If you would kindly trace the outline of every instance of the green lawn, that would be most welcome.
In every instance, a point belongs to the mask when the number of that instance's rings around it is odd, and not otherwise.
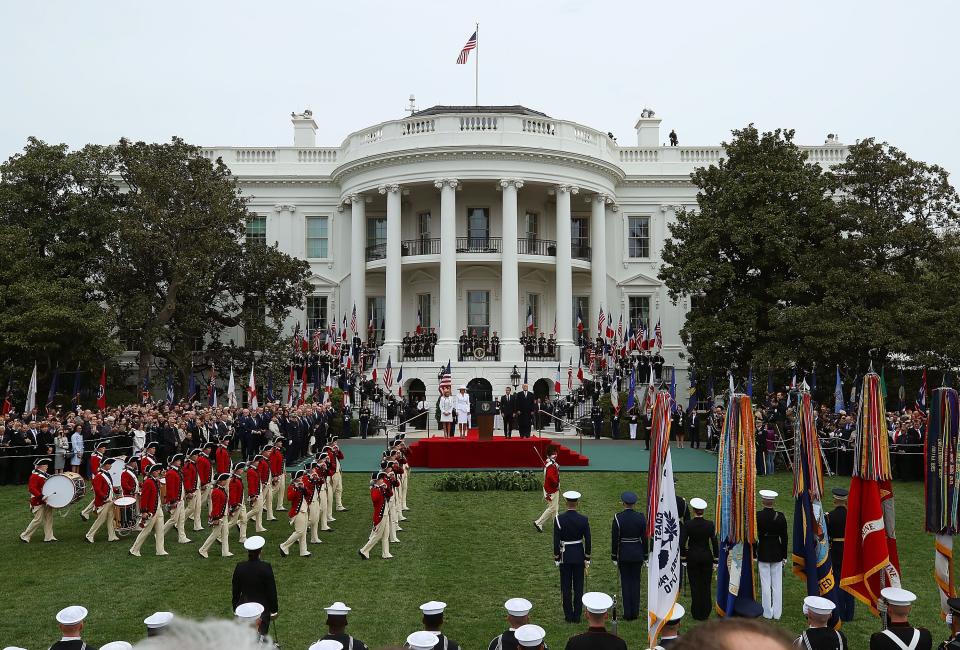
[[[274,565],[280,594],[279,638],[287,650],[305,648],[323,633],[324,606],[339,599],[353,607],[349,631],[375,648],[400,643],[419,626],[419,604],[434,598],[448,603],[446,632],[468,649],[478,650],[504,628],[502,602],[518,595],[533,601],[532,620],[547,629],[547,643],[557,649],[579,628],[563,623],[556,570],[551,558],[551,535],[536,533],[531,523],[541,510],[540,495],[527,493],[443,493],[432,490],[433,476],[414,474],[409,497],[410,510],[392,560],[360,561],[355,550],[366,540],[371,520],[366,476],[346,474],[344,502],[351,510],[341,514],[309,558],[279,558],[277,545],[291,530],[284,520],[270,523],[266,559]],[[86,638],[95,645],[118,639],[137,641],[143,636],[142,619],[153,611],[166,609],[191,617],[228,617],[232,568],[244,555],[233,537],[234,558],[200,558],[196,551],[204,533],[194,533],[195,544],[177,545],[173,532],[167,536],[168,557],[157,558],[149,541],[140,560],[127,554],[131,539],[107,545],[103,531],[95,547],[82,541],[86,523],[80,521],[76,506],[67,518],[55,520],[59,544],[41,544],[39,533],[28,547],[16,538],[28,520],[23,487],[0,488],[0,566],[8,612],[0,626],[0,645],[19,645],[32,650],[46,649],[58,637],[53,615],[66,604],[83,604],[90,610]],[[919,594],[913,621],[933,629],[935,639],[945,638],[945,627],[937,619],[938,597],[932,576],[933,539],[922,531],[922,485],[896,485],[898,537],[906,587]],[[587,590],[616,591],[616,572],[608,556],[610,517],[618,510],[618,494],[627,488],[645,494],[646,474],[565,472],[562,486],[584,493],[583,510],[593,521],[595,562],[586,581]],[[803,627],[800,609],[804,585],[787,570],[784,577],[785,628],[796,633]],[[688,499],[696,495],[713,502],[715,478],[712,474],[679,474],[678,491]],[[880,624],[858,604],[857,619],[843,627],[854,648],[866,648],[868,636]],[[643,619],[619,626],[631,648],[646,648]],[[793,479],[783,472],[775,478],[758,478],[759,485],[789,495]],[[792,520],[792,499],[781,497],[780,506]],[[828,487],[845,484],[843,480],[828,479]]]

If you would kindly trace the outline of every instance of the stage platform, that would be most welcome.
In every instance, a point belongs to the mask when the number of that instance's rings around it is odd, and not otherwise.
[[[583,467],[589,465],[589,459],[569,449],[561,443],[545,437],[522,438],[515,436],[508,438],[498,436],[484,441],[474,434],[464,438],[450,438],[434,437],[417,440],[410,445],[410,463],[413,468],[440,469],[459,468],[482,469],[491,468],[495,469],[518,468],[538,469],[542,467],[548,445],[554,444],[559,447],[557,460],[562,467]]]

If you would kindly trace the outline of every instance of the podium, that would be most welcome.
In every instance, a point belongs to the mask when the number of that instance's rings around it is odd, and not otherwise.
[[[495,412],[494,403],[491,401],[479,401],[477,404],[477,425],[480,440],[491,440],[493,437],[493,428]]]

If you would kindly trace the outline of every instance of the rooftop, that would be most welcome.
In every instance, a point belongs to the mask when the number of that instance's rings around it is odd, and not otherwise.
[[[546,118],[549,117],[544,113],[530,109],[521,105],[497,106],[453,106],[438,105],[413,113],[410,117],[432,116],[436,115],[453,114],[473,113],[482,114],[503,114],[533,116]]]

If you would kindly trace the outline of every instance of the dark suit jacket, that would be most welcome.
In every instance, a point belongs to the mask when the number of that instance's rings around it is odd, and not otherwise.
[[[232,581],[232,600],[234,609],[240,604],[248,602],[255,602],[263,605],[267,613],[278,613],[277,591],[273,572],[270,563],[258,560],[240,562],[235,568]]]
[[[528,391],[525,396],[523,392],[516,393],[515,404],[515,412],[519,426],[530,426],[533,414],[536,412],[537,408],[535,401],[536,398],[534,393]]]
[[[515,398],[514,394],[501,396],[499,401],[501,414],[505,417],[512,417],[514,412],[515,404]]]
[[[772,508],[764,508],[756,514],[758,539],[756,550],[757,560],[761,562],[779,562],[788,558],[787,520],[783,513],[776,511]]]
[[[719,557],[718,546],[714,523],[701,517],[694,517],[681,528],[681,543],[680,550],[681,556],[689,561],[702,562],[712,562]]]
[[[558,515],[554,521],[554,558],[565,564],[583,564],[585,560],[589,560],[591,553],[591,533],[588,518],[575,510],[566,510]]]

